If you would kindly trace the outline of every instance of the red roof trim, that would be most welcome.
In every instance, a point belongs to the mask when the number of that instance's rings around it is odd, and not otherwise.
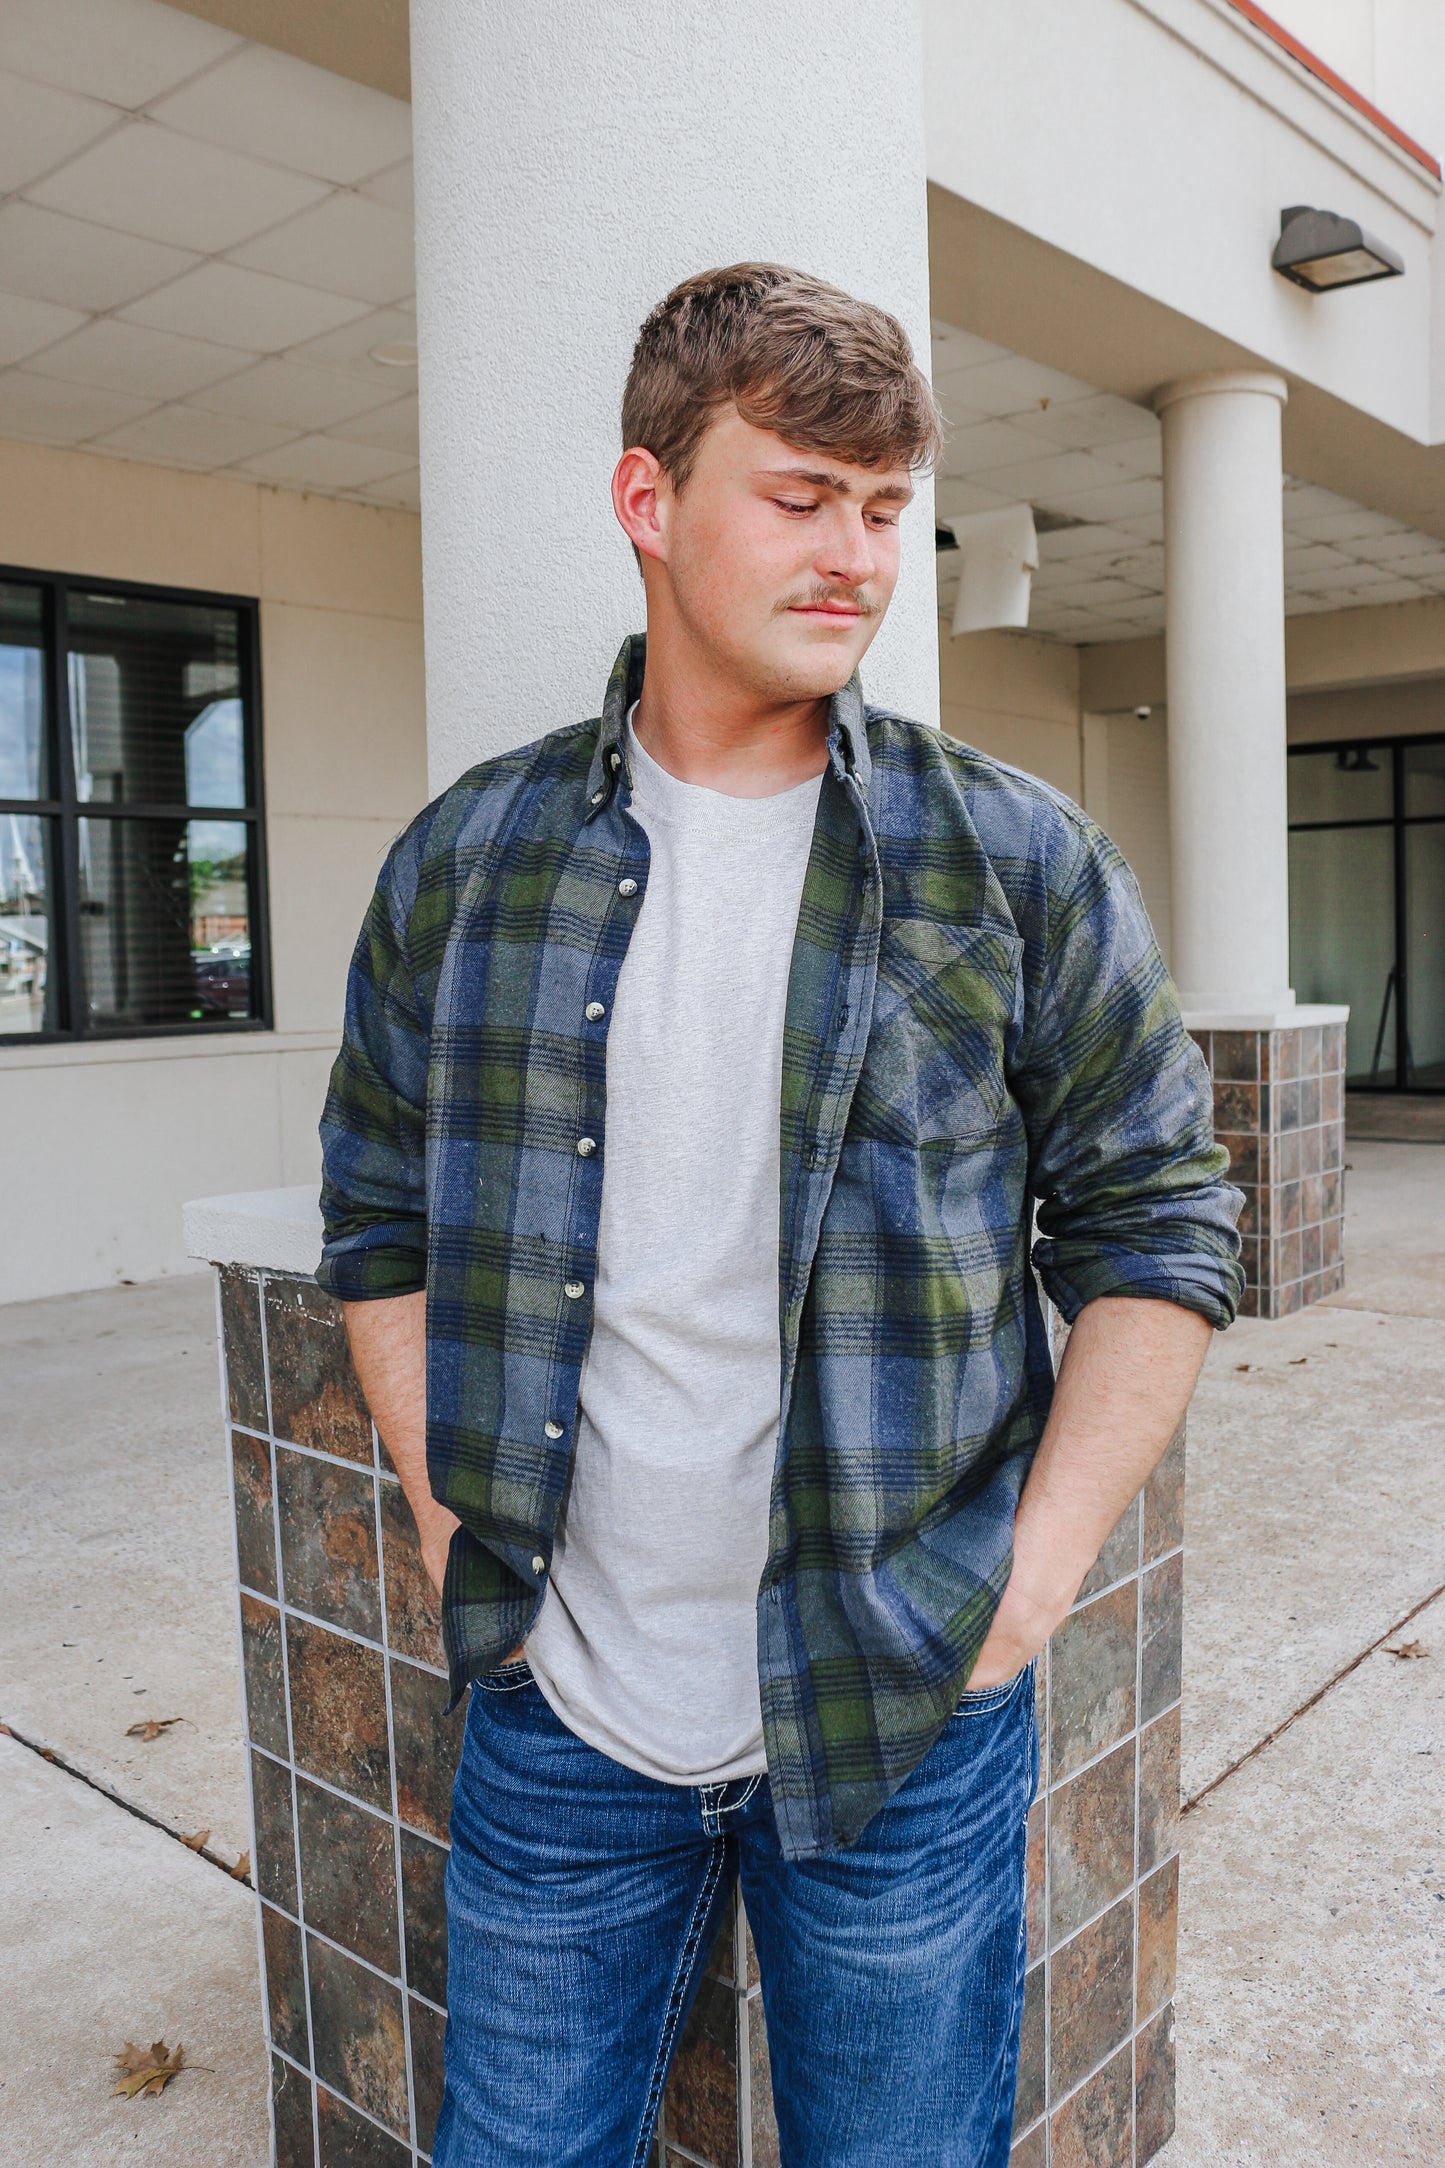
[[[1438,180],[1442,178],[1440,162],[1386,116],[1326,63],[1251,0],[1229,0],[1229,4],[1373,124]]]

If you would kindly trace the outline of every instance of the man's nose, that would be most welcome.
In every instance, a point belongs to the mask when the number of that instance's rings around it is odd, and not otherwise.
[[[817,568],[821,576],[841,581],[853,586],[861,586],[874,572],[873,538],[860,518],[844,517],[833,523],[817,562]]]

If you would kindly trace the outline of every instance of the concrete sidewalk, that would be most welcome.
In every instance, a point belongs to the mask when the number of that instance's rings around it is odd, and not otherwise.
[[[1353,1142],[1346,1293],[1277,1326],[1246,1320],[1216,1342],[1191,1416],[1185,1660],[1185,1795],[1178,2041],[1180,2126],[1161,2168],[1420,2168],[1445,2158],[1445,1597],[1425,1605],[1402,1633],[1431,1651],[1422,1662],[1365,1651],[1445,1581],[1445,1150],[1427,1144]],[[269,2139],[252,1896],[223,1871],[248,1844],[225,1467],[219,1420],[211,1285],[200,1277],[0,1309],[0,1358],[8,1383],[0,1457],[0,1717],[59,1762],[0,1739],[0,1939],[26,1956],[0,2051],[0,2168],[135,2163],[138,2168],[263,2168]],[[199,2065],[158,2099],[112,2100],[109,2058],[125,2043],[163,2036]],[[125,1736],[143,1714],[188,1719],[149,1745]],[[175,1841],[204,1827],[221,1866]],[[150,1827],[91,1786],[115,1793],[160,1823]]]

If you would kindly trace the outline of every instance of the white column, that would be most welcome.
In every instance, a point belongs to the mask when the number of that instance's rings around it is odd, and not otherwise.
[[[1154,396],[1163,429],[1172,962],[1183,1008],[1190,1015],[1268,1016],[1293,1007],[1289,970],[1281,415],[1288,390],[1282,378],[1264,372],[1222,371],[1169,383]]]
[[[411,0],[429,766],[434,790],[477,759],[596,712],[617,645],[643,622],[642,584],[611,510],[607,481],[619,450],[619,403],[634,338],[644,314],[681,277],[749,257],[793,263],[895,311],[928,368],[928,283],[919,0],[857,0],[838,21],[769,0]],[[890,614],[864,665],[865,690],[927,721],[937,722],[937,633],[931,488],[905,516],[904,571]]]

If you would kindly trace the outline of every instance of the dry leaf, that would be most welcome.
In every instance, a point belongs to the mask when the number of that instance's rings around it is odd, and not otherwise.
[[[162,2039],[151,2044],[150,2049],[142,2049],[129,2042],[115,2059],[120,2078],[114,2089],[114,2095],[122,2095],[129,2100],[140,2094],[160,2094],[168,2082],[183,2068],[183,2048],[179,2042],[171,2055]]]
[[[1298,1358],[1290,1359],[1290,1366],[1299,1366],[1308,1362],[1308,1356]]]
[[[208,1842],[211,1834],[209,1828],[205,1828],[189,1836],[181,1836],[180,1841],[188,1848],[198,1853]]]
[[[178,1717],[169,1719],[157,1720],[150,1717],[127,1728],[126,1736],[139,1738],[144,1741],[151,1741],[186,1719]]]
[[[1235,1367],[1236,1371],[1243,1372],[1248,1372],[1252,1367],[1248,1362],[1236,1364]]]
[[[231,1871],[232,1878],[245,1881],[249,1877],[251,1862],[249,1850],[241,1854],[236,1864]]]
[[[1430,1651],[1419,1640],[1413,1640],[1386,1650],[1386,1652],[1398,1658],[1417,1659],[1427,1657]]]

